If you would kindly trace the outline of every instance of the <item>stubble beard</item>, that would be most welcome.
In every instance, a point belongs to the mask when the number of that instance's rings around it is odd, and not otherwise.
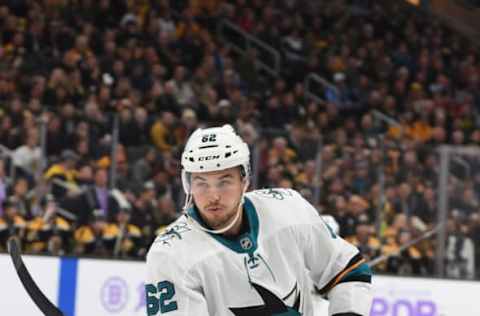
[[[211,222],[207,224],[215,230],[221,229],[225,227],[230,224],[233,219],[237,216],[238,209],[240,201],[238,201],[233,208],[232,208],[222,216],[223,217],[217,218],[213,217]]]

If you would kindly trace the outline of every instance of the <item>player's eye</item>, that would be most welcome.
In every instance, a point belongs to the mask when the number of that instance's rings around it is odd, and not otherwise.
[[[208,184],[205,182],[195,182],[194,185],[195,187],[200,189],[204,189],[208,187]]]
[[[227,180],[223,180],[221,181],[220,181],[219,185],[220,187],[224,187],[230,185],[231,183],[231,181]]]

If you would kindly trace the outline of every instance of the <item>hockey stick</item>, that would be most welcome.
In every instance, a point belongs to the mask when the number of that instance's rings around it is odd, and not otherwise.
[[[49,300],[41,291],[31,276],[24,263],[21,257],[20,247],[16,237],[11,237],[7,243],[8,251],[10,255],[18,275],[25,289],[28,293],[31,298],[37,306],[42,312],[46,316],[64,316],[64,314],[52,303]]]
[[[400,247],[395,251],[392,253],[379,256],[374,259],[373,259],[367,263],[369,267],[373,267],[379,264],[384,261],[388,260],[391,256],[399,254],[399,253],[408,248],[421,241],[430,237],[436,233],[438,232],[442,225],[437,225],[437,226],[418,237],[406,243]]]

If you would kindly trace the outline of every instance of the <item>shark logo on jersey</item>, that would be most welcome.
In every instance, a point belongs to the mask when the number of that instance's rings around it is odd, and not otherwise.
[[[261,297],[265,304],[264,305],[244,307],[245,308],[229,308],[235,316],[299,316],[303,315],[299,312],[300,300],[300,293],[298,293],[293,306],[291,307],[287,306],[284,302],[287,298],[297,291],[297,283],[294,287],[290,292],[283,300],[268,290],[261,286],[255,283],[251,283],[254,288]]]
[[[175,225],[167,230],[154,241],[156,242],[160,242],[164,244],[171,246],[170,241],[174,239],[182,239],[182,234],[192,230],[188,227],[187,223],[180,223],[176,225]]]
[[[280,200],[284,200],[285,198],[292,197],[293,195],[292,191],[287,189],[281,189],[269,188],[267,189],[262,189],[254,191],[257,194],[262,195],[266,197],[275,199]]]

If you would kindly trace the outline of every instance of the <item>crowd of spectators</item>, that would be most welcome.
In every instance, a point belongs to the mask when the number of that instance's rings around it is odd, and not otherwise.
[[[2,157],[0,161],[0,251],[9,235],[20,235],[25,252],[142,258],[155,236],[179,215],[183,202],[179,158],[188,135],[197,127],[232,123],[252,149],[256,187],[295,187],[323,213],[332,215],[338,221],[341,235],[361,248],[368,258],[392,254],[377,270],[397,274],[433,275],[436,245],[430,238],[396,254],[399,247],[437,226],[439,158],[436,149],[440,144],[479,145],[480,71],[478,49],[436,20],[394,1],[322,1],[196,0],[186,1],[54,0],[32,1],[14,0],[0,4],[0,138]],[[480,164],[477,158],[465,158],[470,174],[461,169],[452,171],[446,262],[447,276],[468,278],[480,276]],[[254,49],[241,57],[216,37],[216,25],[224,17],[282,53],[282,72],[275,79],[259,70]],[[303,79],[312,72],[333,83],[317,92],[322,102],[307,99]],[[398,121],[395,125],[377,124],[376,110]],[[113,153],[114,127],[118,126],[118,145]]]

